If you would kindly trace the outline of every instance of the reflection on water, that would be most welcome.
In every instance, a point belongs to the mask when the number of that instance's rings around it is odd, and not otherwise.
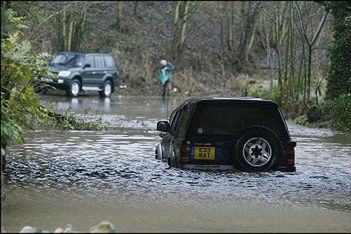
[[[331,231],[344,231],[351,227],[343,222],[350,218],[351,206],[350,191],[350,160],[351,138],[349,134],[334,133],[329,130],[315,129],[289,124],[289,130],[293,139],[298,142],[296,153],[297,172],[291,173],[273,172],[257,173],[188,171],[172,168],[154,158],[154,146],[161,140],[155,128],[157,120],[168,118],[171,112],[182,100],[177,98],[161,99],[162,98],[116,97],[102,99],[91,97],[68,98],[64,97],[44,97],[44,102],[53,103],[58,111],[71,111],[85,118],[96,118],[96,113],[103,113],[103,120],[109,122],[113,127],[111,131],[102,132],[96,131],[38,131],[24,144],[11,149],[12,154],[8,161],[6,184],[10,195],[9,206],[19,203],[34,201],[38,196],[48,200],[46,204],[54,206],[56,200],[69,205],[73,198],[88,205],[93,199],[100,207],[91,209],[113,216],[111,211],[104,211],[110,209],[111,203],[121,208],[126,204],[137,207],[144,213],[148,204],[152,203],[156,207],[160,203],[159,212],[164,213],[171,207],[170,211],[184,206],[186,210],[205,209],[201,212],[210,213],[214,209],[238,206],[242,210],[242,204],[250,204],[254,207],[293,207],[304,207],[302,213],[306,211],[306,207],[324,209],[328,217],[335,217],[329,212],[341,212],[338,223],[324,225],[335,225]],[[5,207],[6,224],[11,227],[24,226],[16,223],[14,217],[27,217],[32,223],[31,213]],[[220,224],[226,218],[223,214],[213,218],[211,227],[215,230],[231,230],[228,225],[221,229]],[[250,229],[250,222],[243,223],[244,230],[264,230],[264,227]],[[264,210],[259,211],[270,216],[279,214],[279,209],[275,212]],[[310,226],[300,220],[301,228]],[[288,227],[293,231],[310,230]],[[70,212],[69,208],[62,208],[62,212]],[[164,230],[160,221],[158,230]],[[292,219],[299,217],[289,213]],[[89,214],[80,213],[87,219]],[[193,228],[184,231],[201,230]],[[31,195],[23,198],[23,193]],[[35,210],[38,205],[35,201],[36,206],[30,208]],[[265,229],[270,232],[278,229]],[[249,220],[253,217],[247,214]]]

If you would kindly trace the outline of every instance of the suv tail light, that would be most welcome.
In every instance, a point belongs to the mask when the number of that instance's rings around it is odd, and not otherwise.
[[[294,159],[295,161],[295,152],[294,147],[288,147],[286,151],[287,159],[287,165],[290,166],[295,164]]]
[[[181,163],[184,164],[188,164],[190,161],[190,155],[191,149],[190,142],[188,141],[183,141],[180,147],[180,153]]]
[[[296,142],[289,142],[291,143],[286,146],[286,154],[287,162],[287,166],[290,167],[295,165],[295,150]]]

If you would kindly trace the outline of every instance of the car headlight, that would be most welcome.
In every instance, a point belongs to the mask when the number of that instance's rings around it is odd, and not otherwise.
[[[59,77],[67,77],[72,73],[69,71],[60,71],[58,74]]]

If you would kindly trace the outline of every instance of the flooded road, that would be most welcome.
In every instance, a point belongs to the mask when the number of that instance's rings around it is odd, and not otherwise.
[[[1,214],[2,226],[8,231],[16,232],[26,225],[52,230],[70,223],[76,230],[88,231],[90,227],[105,219],[111,221],[119,232],[347,232],[351,230],[351,190],[350,186],[351,174],[351,135],[344,133],[337,133],[324,129],[312,129],[288,123],[289,130],[293,140],[297,141],[296,156],[297,172],[271,172],[259,173],[187,171],[169,167],[164,163],[154,159],[154,147],[161,140],[155,128],[157,120],[167,119],[171,111],[184,99],[174,98],[164,101],[158,97],[130,97],[114,96],[110,99],[101,99],[97,96],[85,96],[74,99],[62,96],[42,96],[43,100],[59,111],[69,111],[87,119],[95,119],[100,117],[112,127],[110,131],[50,131],[42,130],[31,133],[25,144],[11,148],[12,154],[8,159],[6,186],[6,202]]]

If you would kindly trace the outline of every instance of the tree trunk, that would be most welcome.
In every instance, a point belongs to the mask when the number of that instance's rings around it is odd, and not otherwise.
[[[223,10],[222,3],[220,2],[218,2],[218,8],[220,23],[220,38],[221,50],[221,54],[224,54],[225,49],[224,34],[224,28],[223,24],[225,23],[222,23],[226,20],[223,19],[222,10]]]
[[[256,34],[256,30],[257,26],[255,25],[254,25],[249,41],[246,52],[245,51],[245,56],[246,62],[249,62],[249,53],[251,50],[252,46],[253,46]]]
[[[180,57],[183,51],[184,43],[186,36],[186,29],[187,25],[188,13],[189,5],[190,1],[186,1],[185,3],[184,10],[182,16],[182,23],[181,32],[180,41],[178,47],[178,57]]]
[[[295,70],[294,66],[295,60],[295,45],[294,28],[291,28],[290,33],[291,40],[290,47],[290,80],[289,78],[290,86],[290,94],[291,100],[293,100],[295,95],[295,74],[294,70]]]
[[[138,1],[135,1],[134,6],[133,13],[134,11],[134,16],[138,16],[137,13],[137,9]]]
[[[177,3],[174,12],[173,30],[172,43],[171,52],[172,56],[172,60],[175,61],[177,60],[177,54],[176,47],[178,39],[178,34],[179,14],[181,3],[181,1],[177,1]]]
[[[288,86],[287,84],[288,82],[288,74],[289,58],[289,52],[291,40],[290,33],[290,29],[289,27],[287,31],[288,35],[288,36],[286,40],[285,47],[286,45],[284,56],[284,89],[289,87]]]
[[[76,37],[75,44],[73,49],[76,50],[80,50],[81,44],[82,39],[84,31],[86,16],[86,11],[87,10],[83,9],[79,17],[78,23],[76,25]]]
[[[307,73],[307,102],[311,101],[310,100],[311,84],[311,74],[312,70],[311,72],[312,60],[312,52],[313,50],[311,45],[308,45],[308,56]]]
[[[63,50],[66,50],[67,48],[66,32],[66,11],[63,12],[62,28],[62,34],[63,46]]]
[[[303,94],[303,88],[304,90],[303,83],[304,78],[303,74],[303,70],[305,62],[305,42],[303,38],[302,38],[301,42],[302,46],[302,55],[300,57],[300,61],[298,77],[298,89],[297,98],[301,95]]]
[[[74,20],[73,15],[71,15],[68,17],[69,21],[68,35],[67,42],[67,46],[66,50],[68,51],[72,51],[72,46],[73,34],[73,30]]]
[[[122,21],[122,3],[123,2],[119,1],[117,3],[117,10],[116,25],[116,29],[119,30],[121,29]]]
[[[228,50],[230,55],[234,52],[233,43],[233,29],[232,31],[233,25],[233,14],[232,9],[229,4],[230,4],[229,0],[227,3],[226,1],[226,17],[227,35],[226,39]]]
[[[299,17],[299,24],[300,28],[299,32],[306,42],[308,47],[308,51],[307,70],[307,83],[305,77],[305,85],[307,85],[304,97],[306,98],[305,101],[308,102],[310,101],[311,81],[312,63],[312,56],[313,48],[317,40],[324,25],[327,15],[327,13],[325,12],[319,24],[317,29],[314,34],[312,41],[309,40],[306,29],[304,24],[303,19],[302,13],[299,4],[295,1],[294,0],[294,5]]]
[[[245,60],[246,55],[248,52],[248,47],[250,40],[252,33],[253,35],[255,25],[258,17],[259,16],[259,12],[260,2],[257,2],[255,6],[253,7],[250,2],[248,2],[248,6],[245,11],[244,9],[245,14],[249,14],[245,22],[244,28],[243,35],[240,41],[239,50],[238,48],[239,55],[239,59],[243,61],[244,60]]]

